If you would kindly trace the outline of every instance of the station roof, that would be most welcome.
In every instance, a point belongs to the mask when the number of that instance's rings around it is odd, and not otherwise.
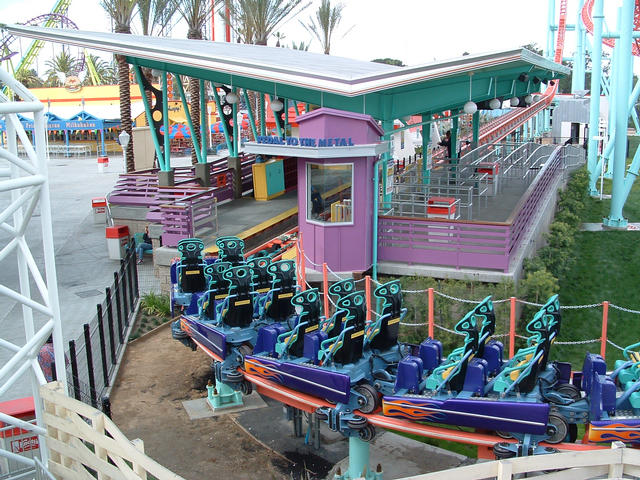
[[[465,56],[445,61],[409,67],[400,67],[284,48],[208,41],[47,28],[17,25],[3,27],[15,35],[95,49],[124,55],[130,64],[153,68],[317,105],[368,114],[379,120],[391,120],[414,114],[433,113],[460,108],[470,99],[478,103],[497,97],[508,98],[539,91],[540,84],[567,75],[570,69],[525,49],[519,49]]]

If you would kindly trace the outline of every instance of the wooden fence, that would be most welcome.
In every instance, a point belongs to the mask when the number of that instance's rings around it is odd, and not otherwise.
[[[61,383],[53,382],[40,387],[40,394],[44,403],[43,421],[47,431],[45,438],[49,455],[48,468],[57,478],[64,479],[93,480],[97,478],[101,480],[113,479],[144,480],[150,477],[160,480],[179,480],[183,478],[172,472],[144,454],[144,446],[141,439],[130,441],[106,415],[84,403],[66,396]]]
[[[535,478],[542,480],[576,480],[598,478],[635,478],[640,477],[640,450],[625,448],[623,443],[615,442],[610,449],[560,453],[516,458],[491,462],[481,463],[464,467],[408,477],[400,480],[449,480],[453,478],[458,478],[468,480],[476,480],[488,478],[496,478],[496,480],[508,480],[526,477],[528,473],[536,472]]]

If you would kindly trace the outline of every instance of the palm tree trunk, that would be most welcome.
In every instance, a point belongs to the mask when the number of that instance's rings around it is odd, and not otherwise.
[[[120,112],[122,129],[128,133],[130,138],[126,151],[126,172],[128,173],[135,170],[135,163],[134,154],[131,112],[130,97],[130,88],[129,67],[124,56],[116,55],[116,59],[118,64],[118,75],[120,102]]]
[[[190,103],[190,109],[194,131],[190,133],[198,140],[198,144],[202,147],[201,141],[200,122],[200,98],[199,79],[190,77],[189,81]],[[191,155],[192,164],[197,165],[198,161],[194,146]]]

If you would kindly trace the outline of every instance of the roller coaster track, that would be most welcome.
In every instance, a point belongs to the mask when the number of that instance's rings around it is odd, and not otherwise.
[[[592,35],[594,30],[593,19],[592,14],[595,0],[586,0],[581,13],[583,23],[587,31]],[[634,12],[634,31],[640,30],[640,0],[636,0]],[[638,43],[638,39],[635,39],[632,48],[632,54],[636,56],[640,56],[640,44]],[[615,46],[615,38],[603,38],[602,43],[612,48]]]
[[[523,110],[517,108],[510,112],[483,126],[480,133],[479,140],[479,145],[500,141],[531,118],[550,105],[558,89],[559,81],[551,81],[545,92],[542,93],[539,100]],[[554,60],[557,64],[562,62],[566,30],[567,8],[567,0],[560,0],[560,11]],[[586,0],[592,4],[594,0]]]
[[[515,440],[507,440],[491,433],[475,432],[439,427],[397,418],[388,417],[378,413],[360,414],[367,418],[368,422],[381,428],[426,437],[451,441],[484,447],[491,447],[500,442],[508,442],[515,443]],[[285,404],[312,414],[320,407],[334,407],[322,399],[290,389],[279,384],[245,372],[239,369],[245,379],[253,383],[259,393]],[[544,442],[540,445],[559,449],[563,451],[579,451],[605,449],[610,447],[592,444],[572,443],[548,444]],[[198,347],[215,361],[222,362],[222,358],[191,337]]]

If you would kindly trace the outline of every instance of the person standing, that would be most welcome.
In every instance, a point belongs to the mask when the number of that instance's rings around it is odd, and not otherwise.
[[[452,153],[451,136],[451,132],[452,131],[448,130],[445,135],[445,136],[439,143],[440,146],[445,146],[447,149],[447,158],[452,158]]]

